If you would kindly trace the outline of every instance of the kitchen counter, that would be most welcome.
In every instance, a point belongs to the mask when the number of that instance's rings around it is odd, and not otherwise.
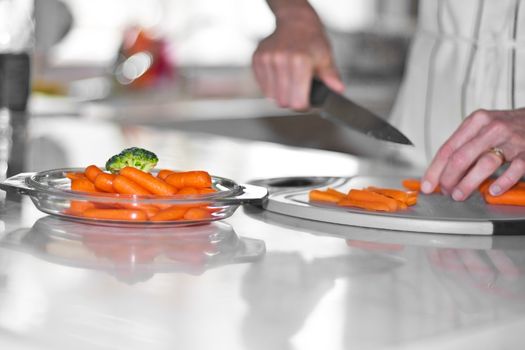
[[[9,196],[4,200],[0,216],[0,348],[17,350],[36,349],[229,349],[488,349],[521,347],[521,332],[525,330],[525,237],[449,236],[363,229],[296,219],[250,207],[242,208],[224,222],[183,232],[145,232],[148,236],[141,238],[136,230],[123,231],[57,220],[37,211],[28,199]],[[159,167],[190,169],[204,168],[215,174],[245,182],[253,179],[287,176],[349,176],[357,174],[415,174],[416,170],[378,160],[367,160],[347,154],[274,144],[263,138],[251,142],[231,135],[213,136],[187,126],[182,130],[160,126],[65,116],[57,117],[47,116],[32,118],[29,124],[28,168],[34,170],[104,163],[107,157],[125,147],[138,145],[155,151],[161,160]],[[186,236],[222,237],[211,246],[184,242]]]

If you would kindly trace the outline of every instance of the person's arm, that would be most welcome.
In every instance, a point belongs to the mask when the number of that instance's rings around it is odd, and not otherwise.
[[[306,0],[267,0],[269,5],[276,18],[276,29],[272,34],[260,42],[258,47],[253,56],[253,67],[256,78],[264,94],[268,97],[273,99],[282,107],[286,107],[298,110],[303,110],[309,107],[309,96],[311,81],[314,76],[322,80],[331,88],[340,92],[344,91],[344,86],[335,66],[331,48],[318,15]]]
[[[488,189],[492,195],[498,195],[508,190],[525,175],[525,108],[516,110],[496,111],[478,110],[471,114],[442,146],[428,168],[422,182],[422,191],[430,194],[437,185],[441,185],[441,190],[450,195],[456,200],[461,201],[469,197],[485,179],[493,175],[504,162],[510,162],[509,166]]]

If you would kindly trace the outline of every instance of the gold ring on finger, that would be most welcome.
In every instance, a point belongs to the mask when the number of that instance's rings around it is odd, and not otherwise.
[[[500,159],[502,163],[504,163],[506,162],[506,158],[502,149],[497,147],[491,147],[493,148],[489,149],[488,153],[490,153],[494,155]]]

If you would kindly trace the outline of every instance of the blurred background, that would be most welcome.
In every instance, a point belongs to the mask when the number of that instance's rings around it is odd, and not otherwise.
[[[111,0],[47,0],[35,2],[35,50],[33,66],[33,98],[29,107],[35,113],[45,113],[47,106],[41,96],[67,96],[79,101],[89,101],[109,99],[130,102],[144,104],[193,99],[250,99],[262,97],[250,70],[251,56],[259,41],[274,30],[274,20],[265,0]],[[417,0],[312,0],[313,4],[327,27],[339,67],[354,97],[386,114],[390,107],[403,71],[407,48],[414,29],[417,6]],[[271,106],[266,106],[263,110],[274,113]]]

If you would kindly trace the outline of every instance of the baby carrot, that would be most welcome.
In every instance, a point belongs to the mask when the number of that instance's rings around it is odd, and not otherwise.
[[[164,180],[170,175],[175,173],[176,172],[171,170],[165,169],[158,171],[157,177],[163,180]]]
[[[207,172],[203,171],[189,171],[187,172],[176,172],[166,177],[165,180],[167,183],[178,189],[186,187],[202,188],[211,187],[212,183],[211,176]]]
[[[399,205],[397,200],[387,197],[378,193],[373,192],[365,190],[351,189],[347,196],[348,199],[356,201],[360,201],[367,202],[365,201],[384,203],[388,206],[391,211],[394,211],[398,209]]]
[[[150,195],[151,193],[147,190],[135,182],[121,175],[117,175],[113,181],[113,187],[116,192],[121,194],[138,195]]]
[[[96,178],[99,174],[103,173],[101,169],[94,165],[91,165],[87,167],[84,172],[85,176],[92,182],[94,182]]]
[[[349,207],[354,207],[362,209],[378,211],[384,211],[388,212],[392,211],[392,210],[389,205],[383,202],[367,201],[358,200],[350,199],[344,199],[338,202],[339,207],[340,206]]]
[[[115,179],[116,175],[102,172],[102,173],[98,174],[95,179],[94,184],[97,189],[102,191],[111,193],[115,193],[115,191],[113,187],[113,180]]]
[[[140,170],[132,167],[125,167],[120,170],[119,174],[135,182],[150,192],[157,195],[165,196],[174,195],[177,191],[177,189],[160,179],[155,177],[149,173]]]
[[[85,177],[84,173],[80,172],[68,172],[64,175],[71,180],[82,178],[86,178]]]
[[[166,209],[159,211],[157,214],[153,215],[150,219],[152,221],[168,221],[179,220],[183,218],[185,213],[188,211],[188,207],[178,206],[173,206]]]
[[[71,190],[81,192],[99,192],[95,187],[95,186],[91,181],[86,178],[78,178],[80,179],[75,179],[71,181]]]
[[[309,200],[312,201],[322,202],[335,203],[339,202],[342,199],[339,196],[325,191],[317,190],[313,190],[309,192]]]
[[[154,205],[149,204],[129,203],[122,203],[118,205],[121,206],[119,207],[126,209],[130,209],[139,210],[145,212],[148,218],[150,218],[157,214],[159,212],[159,208]]]
[[[83,212],[83,216],[88,218],[108,220],[136,221],[147,221],[147,217],[146,213],[140,210],[120,209],[88,209]]]
[[[80,215],[86,210],[95,208],[95,204],[91,202],[85,201],[78,201],[74,200],[70,202],[70,206],[68,210],[67,208],[67,213],[69,214],[76,215]]]
[[[202,188],[198,189],[199,194],[204,194],[215,193],[216,191],[216,190],[210,187],[205,187],[207,188]]]
[[[420,180],[411,178],[412,179],[404,179],[402,182],[403,187],[407,188],[408,190],[420,192],[421,190],[421,184]],[[441,193],[440,186],[438,185],[434,190],[432,193]]]
[[[197,189],[190,187],[183,187],[185,188],[181,188],[177,193],[177,195],[194,195],[199,194],[199,191]]]
[[[510,205],[525,206],[525,188],[518,187],[509,190],[501,195],[495,196],[490,195],[488,191],[483,194],[486,202],[490,204],[506,205]]]
[[[210,218],[210,212],[207,210],[203,208],[191,208],[187,210],[188,211],[184,214],[184,218],[185,220],[194,221],[203,220],[209,218]]]

